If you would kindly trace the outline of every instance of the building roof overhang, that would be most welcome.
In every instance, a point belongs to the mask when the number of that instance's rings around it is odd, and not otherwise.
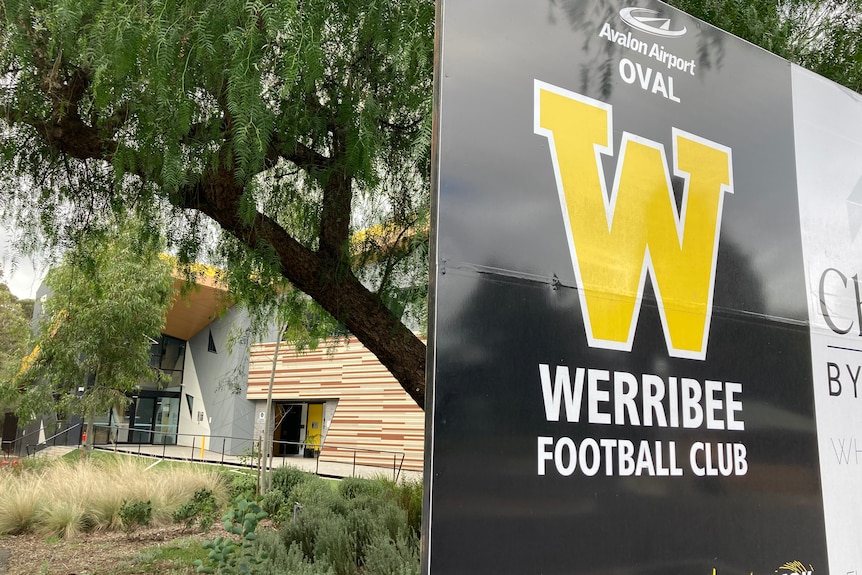
[[[198,274],[194,277],[194,283],[189,283],[181,272],[174,271],[174,289],[176,294],[173,302],[167,313],[167,319],[163,333],[167,335],[188,341],[213,321],[223,312],[232,306],[233,302],[229,299],[227,289],[220,283],[215,275],[206,273]]]

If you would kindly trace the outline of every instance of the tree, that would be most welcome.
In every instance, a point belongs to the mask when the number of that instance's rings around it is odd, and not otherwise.
[[[5,284],[0,284],[0,414],[5,409],[14,406],[15,394],[11,392],[13,380],[20,369],[22,360],[27,355],[30,333],[29,318],[16,297],[12,295]]]
[[[692,15],[858,92],[862,92],[862,1],[858,0],[669,0],[670,4]]]
[[[3,109],[0,136],[0,214],[17,214],[19,222],[51,232],[49,240],[75,239],[100,224],[93,214],[132,210],[177,232],[170,238],[184,262],[199,258],[210,220],[225,232],[215,252],[228,271],[233,288],[253,303],[269,298],[282,278],[304,292],[373,351],[420,406],[424,404],[425,346],[401,320],[408,302],[422,301],[427,267],[428,194],[434,6],[432,0],[381,1],[269,0],[5,0],[0,6],[0,105]],[[677,6],[858,90],[862,76],[858,0],[676,0]],[[579,0],[548,0],[555,5]]]
[[[228,269],[233,289],[253,300],[280,276],[308,295],[371,350],[421,406],[424,401],[425,344],[400,320],[405,300],[425,295],[427,260],[413,255],[427,246],[429,152],[434,5],[430,0],[381,1],[263,0],[212,2],[208,0],[7,0],[0,5],[0,101],[4,125],[0,132],[0,205],[32,229],[35,220],[53,242],[76,239],[103,224],[93,214],[133,212],[177,232],[170,238],[184,262],[201,258],[208,217],[225,232],[216,252]],[[26,216],[37,209],[42,221]],[[356,234],[375,225],[375,233]]]
[[[24,318],[28,321],[32,319],[35,303],[34,299],[24,298],[19,298],[10,292],[8,285],[0,283],[0,291],[6,292],[12,304],[16,304],[19,307]],[[2,272],[0,272],[0,279],[2,279]]]
[[[140,227],[129,226],[106,236],[96,236],[85,239],[66,254],[61,265],[51,270],[44,281],[52,291],[44,303],[38,330],[37,348],[25,363],[25,368],[16,381],[21,400],[17,411],[19,418],[29,422],[45,412],[81,413],[87,423],[87,446],[92,445],[94,418],[112,407],[125,406],[129,401],[126,395],[144,380],[152,380],[159,375],[149,366],[151,342],[159,336],[165,325],[167,310],[174,296],[171,264],[159,257],[160,245],[140,233]]]

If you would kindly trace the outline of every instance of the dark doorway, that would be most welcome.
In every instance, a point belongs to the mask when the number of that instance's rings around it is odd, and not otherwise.
[[[278,425],[275,430],[274,439],[280,442],[289,442],[287,443],[274,443],[275,449],[273,450],[275,455],[298,455],[302,421],[302,404],[276,404],[276,421]]]
[[[13,413],[9,412],[4,415],[2,430],[2,434],[0,437],[0,447],[2,447],[2,452],[9,454],[11,453],[14,447],[14,443],[17,437],[18,419]]]

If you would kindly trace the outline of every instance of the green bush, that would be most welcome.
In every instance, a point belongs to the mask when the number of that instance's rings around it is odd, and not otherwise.
[[[355,533],[351,533],[349,518],[333,515],[331,520],[322,522],[317,530],[314,548],[314,557],[316,562],[330,565],[336,575],[355,575],[358,571],[358,552]]]
[[[406,512],[407,516],[407,522],[415,537],[420,537],[421,531],[421,523],[423,499],[423,487],[421,481],[405,481],[398,483],[386,480],[378,480],[398,506]]]
[[[212,491],[205,488],[196,491],[193,496],[192,500],[185,504],[180,506],[173,514],[173,522],[178,523],[185,522],[186,529],[192,529],[196,522],[200,531],[206,531],[212,526],[217,518],[219,507]]]
[[[124,500],[119,509],[118,514],[122,522],[125,529],[130,531],[139,526],[148,526],[152,518],[152,505],[151,501],[126,501]]]
[[[279,513],[281,541],[284,553],[301,553],[302,557],[318,566],[331,568],[335,575],[363,575],[373,569],[375,573],[393,573],[408,575],[418,571],[418,533],[419,519],[417,514],[415,529],[410,520],[411,511],[416,512],[416,501],[421,502],[421,488],[416,484],[396,484],[382,480],[347,479],[341,481],[336,489],[327,481],[315,478],[295,485],[288,498],[289,502],[298,501],[302,506],[294,520],[292,503],[283,505]]]
[[[418,575],[420,550],[419,535],[421,520],[422,487],[420,482],[395,483],[384,479],[370,480],[350,478],[336,483],[289,468],[284,468],[273,477],[273,489],[262,504],[268,508],[278,507],[276,522],[280,527],[278,535],[261,533],[255,542],[256,553],[269,559],[256,566],[253,572],[263,575],[286,573],[300,575]],[[300,504],[294,517],[294,503]]]
[[[298,548],[306,558],[314,561],[317,536],[323,525],[337,520],[335,514],[327,508],[313,505],[309,505],[302,509],[295,520],[289,518],[282,522],[282,527],[280,533],[285,548],[290,549],[294,547]]]
[[[228,479],[227,483],[231,500],[233,500],[240,496],[254,497],[257,492],[257,480],[255,476],[247,473],[239,472],[229,472],[227,475]]]
[[[348,477],[341,480],[339,484],[339,493],[348,499],[353,499],[364,496],[377,497],[383,497],[385,489],[384,485],[381,481],[364,479],[351,477]]]
[[[390,501],[375,512],[376,521],[375,524],[377,529],[375,534],[381,533],[393,540],[403,536],[413,535],[413,531],[409,523],[407,513],[394,502]]]
[[[260,520],[266,518],[267,515],[255,502],[238,495],[233,505],[223,517],[225,530],[238,541],[231,538],[219,536],[214,540],[203,543],[203,547],[209,550],[206,560],[196,560],[194,564],[198,573],[228,575],[253,572],[269,557],[256,547],[257,536],[256,531]]]
[[[261,507],[272,517],[276,517],[282,507],[287,501],[284,493],[279,489],[270,489],[261,499]]]
[[[272,482],[271,488],[262,499],[261,504],[264,510],[268,512],[277,526],[292,518],[295,502],[304,501],[319,505],[323,499],[329,500],[332,496],[331,490],[327,481],[317,476],[289,466],[285,466],[274,471],[271,478]],[[306,484],[313,484],[309,487],[305,487]]]
[[[363,571],[364,575],[418,575],[420,566],[420,549],[419,540],[411,535],[399,537],[394,540],[384,535],[378,535],[366,549]]]
[[[316,563],[305,557],[299,546],[286,547],[278,534],[264,531],[258,536],[258,547],[261,558],[266,556],[266,560],[261,562],[253,572],[258,575],[335,575],[334,569],[326,562]]]
[[[291,507],[294,502],[298,502],[304,507],[318,507],[327,509],[339,515],[345,515],[348,508],[349,502],[333,489],[331,482],[316,476],[312,476],[307,480],[294,486],[287,495],[288,507]]]
[[[279,490],[286,496],[292,491],[294,487],[301,483],[314,479],[319,479],[314,475],[290,466],[284,466],[273,471],[271,478],[271,484],[273,489]]]

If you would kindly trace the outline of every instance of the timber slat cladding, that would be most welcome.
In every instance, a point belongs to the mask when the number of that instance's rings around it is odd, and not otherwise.
[[[354,462],[358,465],[372,465],[391,468],[394,460],[399,464],[404,453],[403,469],[418,471],[423,469],[424,414],[371,352],[352,336],[346,343],[342,341],[298,354],[291,348],[280,348],[273,386],[273,400],[278,401],[312,402],[338,399],[338,404],[329,427],[320,457],[322,461]],[[265,400],[271,372],[275,343],[252,345],[246,398],[252,400]]]

